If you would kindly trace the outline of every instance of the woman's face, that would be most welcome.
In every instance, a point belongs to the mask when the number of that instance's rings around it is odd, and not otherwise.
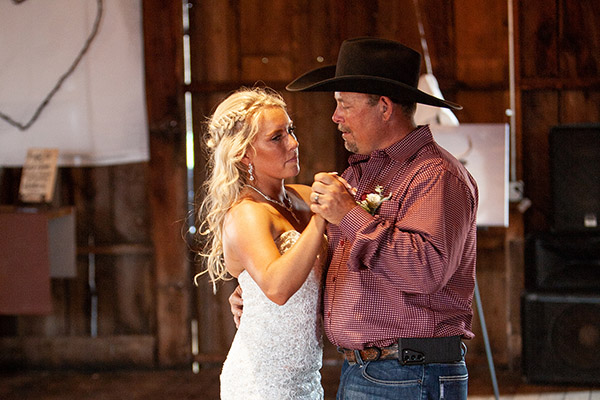
[[[298,142],[293,132],[293,124],[287,113],[282,109],[278,107],[269,107],[260,114],[257,121],[259,129],[252,145],[254,147],[249,150],[247,155],[254,168],[253,174],[259,182],[271,179],[275,179],[279,180],[289,178],[297,175],[300,170],[298,152]]]

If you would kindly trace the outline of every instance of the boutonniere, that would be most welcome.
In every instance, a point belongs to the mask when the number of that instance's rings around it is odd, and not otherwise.
[[[374,215],[376,211],[383,202],[389,200],[391,197],[391,192],[388,196],[384,197],[382,193],[383,191],[383,186],[375,186],[375,193],[363,194],[360,201],[357,201],[357,204],[361,206],[361,207],[372,215]]]

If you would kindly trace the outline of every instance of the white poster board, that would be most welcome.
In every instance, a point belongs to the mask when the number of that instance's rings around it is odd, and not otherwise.
[[[509,222],[509,128],[508,124],[466,124],[462,123],[458,126],[449,126],[429,125],[437,143],[447,150],[462,162],[477,182],[479,190],[479,206],[477,218],[477,225],[481,227],[507,227]]]
[[[26,0],[19,2],[5,0],[0,3],[0,112],[15,121],[26,124],[56,84],[74,63],[97,27],[96,34],[74,70],[65,80],[34,123],[25,131],[0,118],[0,166],[22,166],[28,148],[58,148],[60,166],[101,165],[146,161],[149,157],[144,78],[142,12],[141,0]]]

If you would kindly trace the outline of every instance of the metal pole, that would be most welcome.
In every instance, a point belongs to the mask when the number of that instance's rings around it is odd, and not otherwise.
[[[489,338],[487,333],[487,329],[483,312],[479,290],[476,281],[475,286],[475,291],[474,291],[476,303],[477,308],[480,320],[486,353],[489,368],[495,397],[496,400],[499,400],[499,392],[493,360],[491,349],[489,342]]]

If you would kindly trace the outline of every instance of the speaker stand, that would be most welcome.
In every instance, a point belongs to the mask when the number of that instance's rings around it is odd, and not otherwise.
[[[490,372],[495,399],[499,400],[499,393],[495,370],[493,360],[491,349],[489,342],[489,338],[487,333],[487,329],[484,315],[481,303],[481,300],[477,282],[476,280],[474,293],[475,297],[476,305],[478,311],[484,342],[488,364]]]

